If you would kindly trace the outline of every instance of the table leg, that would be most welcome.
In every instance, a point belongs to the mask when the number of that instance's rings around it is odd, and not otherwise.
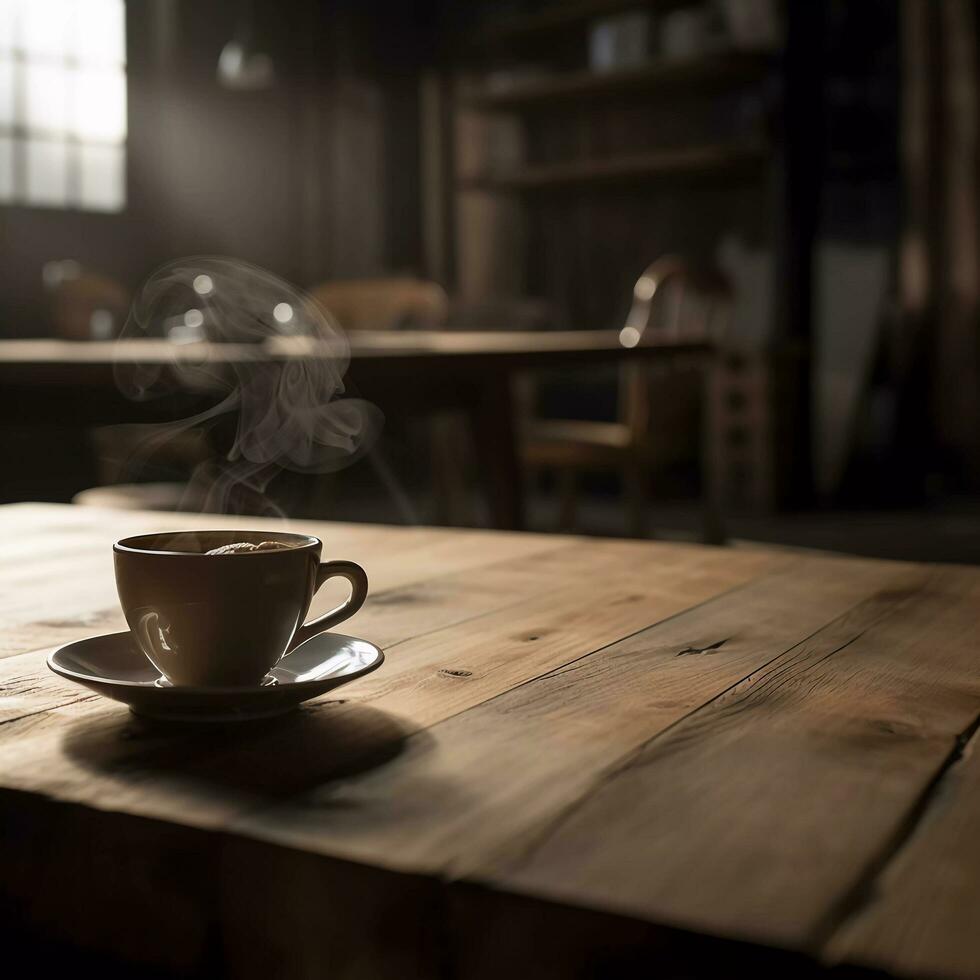
[[[524,482],[520,457],[510,375],[505,373],[484,378],[471,403],[471,421],[476,453],[487,492],[492,525],[498,529],[519,530],[524,528]]]

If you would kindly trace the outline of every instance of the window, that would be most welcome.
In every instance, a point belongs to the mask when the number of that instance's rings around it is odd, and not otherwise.
[[[114,212],[125,206],[126,77],[125,72],[125,0],[0,0],[0,202],[42,207],[70,208]]]

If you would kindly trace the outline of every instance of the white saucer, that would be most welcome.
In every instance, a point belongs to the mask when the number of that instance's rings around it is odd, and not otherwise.
[[[67,644],[54,651],[46,660],[50,669],[61,676],[85,686],[106,697],[128,704],[134,713],[161,720],[178,721],[224,722],[268,717],[288,711],[304,701],[322,694],[376,669],[383,663],[384,655],[378,647],[364,640],[328,632],[313,637],[284,657],[268,676],[274,679],[254,686],[222,688],[176,687],[158,684],[160,675],[143,654],[129,631],[93,637]]]

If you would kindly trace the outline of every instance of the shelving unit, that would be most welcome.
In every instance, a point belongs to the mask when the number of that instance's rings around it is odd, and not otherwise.
[[[509,173],[461,180],[458,185],[461,190],[506,191],[527,192],[568,189],[590,185],[623,184],[654,178],[700,178],[714,176],[757,175],[765,163],[767,154],[764,148],[738,148],[723,146],[707,146],[671,149],[606,159],[575,161],[561,164],[533,166]]]
[[[464,39],[465,46],[471,49],[518,44],[552,36],[559,31],[580,28],[592,20],[636,9],[667,9],[684,5],[685,0],[573,0],[560,5],[553,3],[551,8],[532,13],[501,18],[499,22],[484,24],[480,30]]]
[[[514,85],[504,89],[487,89],[464,94],[460,101],[466,107],[490,111],[517,111],[546,108],[552,104],[577,100],[597,99],[634,93],[638,95],[655,97],[676,93],[678,86],[703,87],[756,80],[765,76],[771,69],[776,59],[776,53],[770,50],[736,51],[718,51],[698,58],[662,59],[637,68],[600,73],[590,70],[563,73]]]
[[[767,242],[773,258],[771,304],[777,345],[803,352],[786,371],[795,404],[780,408],[790,433],[777,450],[782,469],[774,495],[780,502],[801,501],[809,483],[809,338],[812,252],[820,162],[815,157],[819,72],[812,40],[820,28],[820,4],[782,4],[786,41],[779,48],[724,46],[716,35],[699,54],[674,58],[652,52],[647,63],[603,72],[588,66],[589,32],[596,21],[632,10],[651,15],[651,40],[658,36],[660,18],[696,0],[553,0],[539,10],[484,23],[479,31],[451,38],[432,121],[434,153],[431,240],[439,244],[442,268],[467,298],[478,301],[523,294],[546,300],[566,313],[565,326],[610,327],[637,274],[658,255],[674,251],[711,259],[723,233],[736,231],[751,243]]]

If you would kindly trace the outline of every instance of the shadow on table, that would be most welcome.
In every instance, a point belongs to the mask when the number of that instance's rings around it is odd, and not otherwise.
[[[63,750],[76,764],[127,782],[130,792],[159,775],[179,777],[182,782],[202,788],[223,789],[256,797],[256,802],[281,800],[335,779],[351,777],[382,766],[395,758],[402,752],[410,730],[401,718],[354,701],[326,701],[306,705],[286,715],[270,719],[226,725],[194,725],[151,722],[122,711],[73,723],[63,735]]]

